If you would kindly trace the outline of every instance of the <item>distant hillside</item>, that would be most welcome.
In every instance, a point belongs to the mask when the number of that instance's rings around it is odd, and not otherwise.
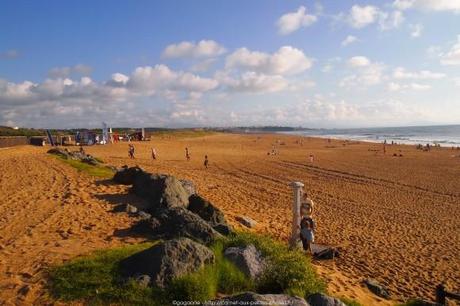
[[[38,129],[34,129],[20,128],[16,129],[9,127],[4,126],[0,126],[0,136],[29,136],[27,137],[34,136],[41,136],[45,135],[45,130]]]

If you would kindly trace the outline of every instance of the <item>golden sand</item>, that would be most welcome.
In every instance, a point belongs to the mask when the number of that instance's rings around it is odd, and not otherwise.
[[[218,134],[199,138],[158,138],[148,142],[136,143],[136,160],[128,159],[127,143],[88,147],[86,151],[115,166],[138,165],[150,172],[166,173],[193,180],[199,192],[223,210],[232,225],[241,229],[235,217],[241,215],[247,216],[259,222],[254,231],[268,234],[286,242],[290,231],[292,194],[288,184],[292,181],[302,181],[311,198],[316,202],[317,241],[340,246],[342,256],[333,262],[317,262],[320,273],[329,280],[329,291],[335,295],[359,299],[364,305],[391,304],[375,297],[360,284],[367,277],[375,278],[388,288],[396,301],[413,297],[433,298],[434,286],[444,281],[450,289],[460,289],[460,209],[460,152],[448,149],[434,149],[429,152],[424,152],[408,146],[387,146],[387,152],[383,155],[382,144],[331,142],[322,139],[304,138],[302,145],[296,142],[301,138],[295,136]],[[46,154],[46,148],[18,147],[0,151],[0,295],[0,300],[17,301],[18,297],[24,301],[33,301],[43,294],[43,267],[95,249],[140,240],[123,236],[120,232],[133,222],[125,214],[111,212],[114,203],[126,203],[137,200],[126,193],[126,187],[104,183],[80,173]],[[274,143],[279,152],[278,156],[267,155]],[[159,159],[152,161],[150,149],[154,145]],[[205,170],[203,163],[205,154],[209,155],[210,167]],[[185,146],[191,150],[191,162],[185,160]],[[31,290],[24,295],[17,294],[25,285]],[[311,153],[316,157],[313,163],[308,160]]]

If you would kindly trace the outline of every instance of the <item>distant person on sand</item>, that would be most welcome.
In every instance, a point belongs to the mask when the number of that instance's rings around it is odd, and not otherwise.
[[[188,147],[185,148],[185,153],[187,161],[190,161],[190,153]]]
[[[309,156],[310,163],[313,163],[314,161],[314,156],[315,155],[311,154]]]
[[[305,193],[303,196],[303,200],[301,204],[300,213],[301,217],[300,226],[300,238],[302,242],[303,248],[307,253],[312,254],[311,244],[314,242],[315,223],[312,217],[313,209],[314,205],[312,200],[307,197],[309,196]]]
[[[204,165],[207,170],[209,163],[208,156],[206,155],[205,154]]]
[[[155,160],[157,159],[157,156],[156,149],[152,147],[151,149],[152,159]]]
[[[135,153],[135,149],[133,144],[129,144],[128,152],[130,159],[134,159],[135,158],[134,153]]]

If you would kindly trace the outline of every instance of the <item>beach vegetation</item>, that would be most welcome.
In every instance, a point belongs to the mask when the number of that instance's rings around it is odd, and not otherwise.
[[[309,260],[300,252],[294,251],[268,237],[251,234],[240,233],[228,238],[223,238],[215,242],[211,247],[215,255],[215,262],[195,272],[177,278],[172,281],[168,288],[163,290],[155,287],[142,287],[134,281],[127,281],[122,279],[118,266],[121,260],[135,253],[150,247],[154,243],[146,243],[113,249],[98,251],[85,257],[78,258],[50,270],[51,286],[50,291],[53,298],[67,302],[72,301],[82,301],[93,304],[108,304],[112,303],[129,304],[160,305],[176,300],[186,300],[205,301],[215,298],[218,293],[228,295],[248,291],[255,291],[261,293],[283,293],[305,297],[316,292],[325,292],[325,285],[316,274]],[[248,245],[253,243],[262,253],[269,263],[267,269],[257,280],[253,281],[224,257],[223,252],[227,247]]]
[[[51,283],[50,292],[52,298],[67,302],[79,300],[84,301],[89,304],[110,304],[114,303],[121,304],[154,305],[155,288],[144,288],[132,281],[128,282],[123,282],[120,277],[118,266],[119,261],[135,253],[152,246],[155,243],[141,243],[143,244],[130,245],[117,248],[98,251],[84,257],[80,257],[62,265],[51,268],[49,272]]]
[[[65,163],[78,170],[79,171],[84,172],[92,176],[100,178],[105,178],[107,179],[113,177],[114,173],[114,171],[110,168],[103,165],[91,165],[78,160],[67,159],[62,157],[56,156],[56,158],[57,158]],[[102,163],[102,160],[95,158],[98,162]]]

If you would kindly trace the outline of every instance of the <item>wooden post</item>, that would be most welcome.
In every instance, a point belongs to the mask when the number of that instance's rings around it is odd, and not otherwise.
[[[303,186],[304,188],[304,184],[300,182],[293,182],[289,185],[292,187],[293,191],[293,198],[292,211],[293,215],[292,224],[292,231],[290,241],[290,247],[292,248],[296,247],[297,243],[299,239],[300,211],[301,193]]]

